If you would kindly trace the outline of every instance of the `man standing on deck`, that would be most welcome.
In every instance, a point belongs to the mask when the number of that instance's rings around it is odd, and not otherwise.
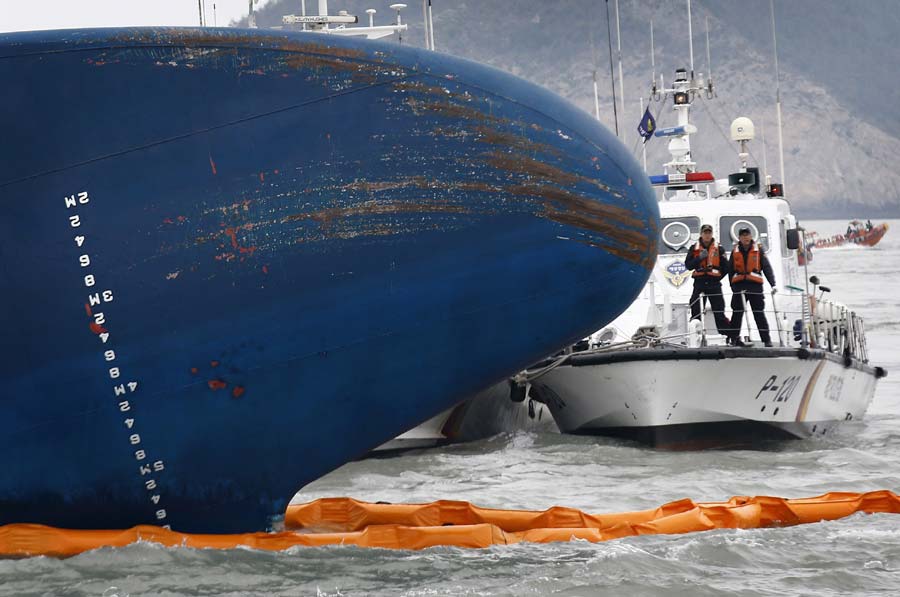
[[[749,228],[740,228],[739,239],[732,252],[730,281],[733,294],[732,299],[732,338],[735,346],[743,346],[740,336],[742,319],[744,314],[744,298],[750,303],[761,339],[766,347],[772,346],[767,320],[764,312],[765,304],[763,292],[763,273],[768,281],[774,294],[776,289],[773,271],[763,249],[753,240]]]
[[[685,267],[689,270],[694,270],[692,274],[693,282],[693,292],[690,299],[691,319],[701,320],[701,304],[704,294],[710,303],[718,332],[725,336],[730,337],[731,324],[724,312],[725,307],[721,287],[721,278],[728,273],[729,268],[728,259],[721,246],[714,240],[712,226],[708,224],[703,224],[700,229],[700,240],[689,248],[685,261]]]

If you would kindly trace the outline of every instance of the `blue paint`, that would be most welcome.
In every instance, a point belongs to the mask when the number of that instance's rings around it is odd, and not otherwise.
[[[263,529],[299,487],[607,323],[640,292],[655,257],[658,210],[646,177],[624,147],[592,118],[549,92],[507,74],[466,61],[410,48],[309,34],[190,29],[105,29],[0,35],[0,79],[20,82],[0,96],[2,218],[0,222],[0,330],[0,523],[33,522],[75,528],[106,528],[165,523],[180,531],[232,532]],[[110,289],[113,301],[90,305],[90,295]],[[67,207],[65,197],[87,191],[89,201]],[[115,387],[132,380],[137,388],[117,397]],[[141,472],[141,465],[162,461],[164,469]],[[102,312],[104,330],[89,325]]]

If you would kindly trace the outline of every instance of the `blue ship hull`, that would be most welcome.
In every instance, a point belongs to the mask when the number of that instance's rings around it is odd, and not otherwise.
[[[116,528],[151,522],[191,533],[262,530],[301,486],[607,323],[623,310],[642,288],[655,258],[658,209],[643,172],[619,142],[586,114],[546,91],[495,69],[417,49],[310,34],[206,29],[104,29],[0,35],[0,79],[12,83],[0,98],[2,218],[0,222],[0,290],[5,305],[0,316],[0,523],[29,522],[76,528]]]

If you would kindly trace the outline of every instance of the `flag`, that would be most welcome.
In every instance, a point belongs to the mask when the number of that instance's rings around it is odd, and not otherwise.
[[[654,118],[650,112],[648,106],[637,128],[638,132],[643,139],[645,144],[652,136],[656,128],[656,123]]]

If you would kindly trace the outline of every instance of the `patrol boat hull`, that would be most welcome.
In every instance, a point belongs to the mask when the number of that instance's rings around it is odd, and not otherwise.
[[[0,523],[27,522],[79,528],[110,528],[152,523],[192,532],[228,532],[264,529],[298,488],[611,320],[629,304],[644,283],[655,256],[658,208],[638,165],[614,137],[586,114],[548,92],[502,72],[446,56],[392,45],[298,33],[197,29],[104,29],[0,35],[0,78],[18,83],[0,97],[0,126],[7,136],[0,153],[2,292],[5,307],[0,315]]]
[[[846,362],[828,351],[784,348],[707,348],[654,348],[626,351],[577,355],[532,383],[531,395],[547,404],[562,432],[601,435],[628,438],[661,448],[696,448],[748,444],[764,439],[805,438],[829,433],[841,422],[862,418],[873,397],[877,379],[885,374],[883,369],[870,367],[853,358]]]

